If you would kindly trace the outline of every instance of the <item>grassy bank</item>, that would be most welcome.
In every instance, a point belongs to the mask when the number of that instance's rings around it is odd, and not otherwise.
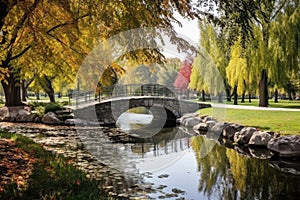
[[[0,132],[0,138],[5,138],[14,141],[13,145],[15,149],[13,152],[17,152],[24,151],[34,159],[33,167],[31,175],[25,180],[21,187],[15,182],[10,183],[3,186],[4,191],[0,192],[0,199],[79,199],[108,199],[105,193],[99,189],[100,182],[86,178],[85,174],[70,164],[71,161],[59,156],[54,155],[44,149],[38,144],[27,138],[19,135]],[[22,168],[27,159],[20,155],[16,161],[20,162],[18,168]],[[8,170],[0,170],[0,173],[9,173],[16,174],[9,167]],[[1,149],[2,155],[8,155],[11,151],[6,154],[7,149]],[[28,175],[28,170],[24,169],[22,173],[24,176]],[[6,168],[2,166],[2,168]]]
[[[225,113],[220,114],[221,116],[225,115],[225,121],[230,122],[238,123],[247,126],[251,126],[256,127],[262,130],[274,131],[278,132],[283,135],[300,135],[300,112],[274,111],[250,110],[229,109],[225,109]],[[200,112],[202,114],[212,115],[212,112],[216,113],[216,109],[208,108],[206,109],[201,109]],[[214,117],[218,118],[218,114]]]
[[[279,100],[279,102],[278,103],[274,103],[274,100],[269,100],[269,107],[276,108],[291,108],[291,109],[295,108],[300,109],[300,101],[298,100]],[[249,103],[247,99],[246,99],[244,103],[241,103],[239,99],[238,105],[243,106],[243,105],[248,106],[258,106],[259,104],[259,99],[251,99],[253,100]],[[234,104],[233,103],[233,100],[232,102],[223,102],[230,105]]]

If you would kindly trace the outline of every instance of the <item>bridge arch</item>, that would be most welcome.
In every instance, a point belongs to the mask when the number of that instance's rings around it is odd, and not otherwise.
[[[105,111],[97,113],[97,117],[100,121],[104,121],[110,118],[110,122],[106,122],[105,124],[111,124],[111,125],[115,124],[119,117],[125,112],[130,109],[138,107],[144,107],[151,111],[153,118],[152,122],[150,126],[157,127],[172,127],[176,125],[176,119],[181,116],[180,111],[180,105],[177,99],[171,98],[147,97],[139,98],[121,99],[115,100],[110,102],[111,109],[107,109]],[[103,105],[96,105],[96,111],[99,111]],[[102,118],[104,115],[106,119]],[[107,104],[106,107],[107,108]]]

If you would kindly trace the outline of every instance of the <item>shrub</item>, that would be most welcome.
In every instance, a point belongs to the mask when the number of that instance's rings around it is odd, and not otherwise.
[[[45,107],[43,106],[38,106],[33,109],[37,112],[36,113],[39,117],[43,117],[43,116],[45,112]]]
[[[63,109],[61,105],[60,104],[56,102],[54,102],[47,104],[45,107],[45,111],[44,112],[45,114],[49,112],[54,112],[58,110],[62,110]]]

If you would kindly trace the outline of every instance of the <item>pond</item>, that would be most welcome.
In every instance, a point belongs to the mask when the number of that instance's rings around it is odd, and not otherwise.
[[[124,130],[130,134],[142,136],[132,142],[126,143],[121,149],[123,158],[126,157],[126,163],[122,162],[122,170],[131,173],[139,174],[143,184],[155,189],[154,191],[147,194],[154,199],[227,199],[296,199],[300,193],[300,175],[299,160],[285,161],[279,162],[279,160],[265,156],[265,159],[257,158],[250,156],[250,152],[255,156],[258,151],[260,155],[268,155],[271,153],[264,149],[248,149],[245,153],[239,149],[229,148],[217,142],[209,139],[201,135],[193,136],[193,131],[187,132],[178,127],[174,128],[163,129],[155,134],[151,133],[151,137],[146,137],[145,129],[138,129],[136,125],[133,125],[131,130],[128,125],[128,120],[124,120],[126,121]],[[136,116],[140,120],[148,117],[144,115]],[[292,165],[292,170],[285,170],[289,165]]]

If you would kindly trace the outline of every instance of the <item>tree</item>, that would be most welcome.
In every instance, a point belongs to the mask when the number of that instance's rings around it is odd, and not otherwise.
[[[41,66],[45,66],[49,62],[53,64],[46,67],[58,67],[63,70],[68,65],[74,71],[79,68],[79,64],[95,44],[99,38],[104,40],[114,35],[126,30],[147,26],[152,27],[169,28],[167,32],[175,43],[179,45],[182,50],[189,47],[188,43],[177,37],[172,26],[172,22],[179,23],[172,14],[174,10],[178,11],[181,15],[190,18],[199,17],[199,12],[192,9],[192,4],[188,1],[184,1],[170,0],[163,3],[147,0],[142,2],[137,0],[126,2],[103,0],[105,1],[93,0],[88,2],[80,1],[49,1],[45,0],[23,1],[13,1],[1,0],[0,17],[0,33],[1,49],[5,50],[0,52],[1,67],[1,81],[5,94],[7,106],[14,106],[21,105],[20,86],[22,70],[32,70],[32,67]],[[142,55],[148,58],[152,58],[161,59],[163,56],[156,50],[147,50],[146,49],[133,52],[129,52],[123,57],[133,57],[138,58]],[[56,61],[65,60],[64,66],[60,66],[61,62]],[[34,54],[34,59],[26,59]],[[65,70],[69,72],[69,67]]]
[[[20,93],[20,89],[22,80],[22,74],[24,74],[24,70],[30,71],[39,64],[41,64],[42,59],[60,60],[61,56],[55,59],[50,55],[52,51],[47,51],[47,54],[44,53],[47,47],[54,49],[53,45],[47,46],[47,42],[51,43],[50,38],[55,29],[51,29],[53,25],[58,23],[62,20],[67,21],[72,20],[71,15],[68,14],[65,7],[58,2],[53,3],[49,2],[43,2],[39,0],[32,1],[34,2],[24,1],[16,1],[6,6],[7,10],[6,15],[1,20],[3,23],[1,27],[2,38],[1,47],[5,50],[0,53],[1,66],[0,67],[3,74],[1,81],[6,98],[6,106],[13,106],[22,105]],[[67,42],[65,37],[61,37],[61,41],[60,44]],[[40,5],[43,3],[47,4],[48,12],[45,12],[44,5]],[[56,19],[50,14],[55,12],[57,14]],[[28,55],[28,52],[32,53],[33,58]],[[62,30],[61,35],[65,34]],[[42,18],[46,20],[41,21]],[[3,3],[8,3],[4,1]]]
[[[155,65],[156,71],[158,72],[157,75],[157,83],[168,87],[172,87],[174,82],[175,82],[178,72],[179,68],[180,70],[181,63],[180,59],[176,58],[167,58],[165,62],[163,64],[159,64]]]
[[[205,92],[214,93],[212,94],[218,95],[218,102],[222,102],[223,91],[223,87],[220,87],[220,85],[228,85],[227,82],[225,69],[227,65],[228,61],[227,57],[229,53],[226,47],[224,37],[218,30],[219,26],[214,26],[210,24],[205,20],[203,22],[199,22],[200,34],[200,46],[198,50],[199,52],[195,59],[193,66],[191,77],[191,82],[189,86],[192,89],[202,93],[202,100],[205,100]],[[207,82],[213,82],[215,83],[214,87]]]
[[[193,58],[189,57],[184,60],[180,69],[173,85],[175,88],[175,89],[179,90],[179,91],[181,95],[183,94],[187,96],[188,99],[188,86],[190,82],[190,77],[192,69]]]
[[[241,38],[239,38],[234,44],[232,47],[231,52],[231,57],[228,65],[226,69],[226,74],[228,78],[229,85],[233,88],[234,101],[234,105],[238,105],[237,100],[238,95],[244,94],[245,89],[245,79],[247,75],[247,63],[244,54],[244,50],[241,46]]]
[[[205,5],[209,7],[215,8],[219,13],[210,17],[208,21],[220,25],[222,31],[226,37],[229,45],[232,46],[239,36],[241,37],[241,44],[242,48],[247,49],[246,55],[248,68],[250,72],[250,83],[246,82],[249,95],[256,90],[252,85],[259,84],[259,95],[260,97],[259,106],[268,106],[268,89],[270,85],[274,85],[277,89],[281,83],[287,81],[293,75],[297,74],[291,71],[296,71],[300,68],[297,59],[299,60],[299,29],[299,0],[291,0],[287,1],[283,0],[243,1],[232,1],[228,0],[222,1],[215,0]],[[199,2],[205,4],[205,0]],[[259,77],[259,81],[256,82],[257,77]],[[281,76],[282,80],[277,79]],[[229,11],[228,7],[232,8]],[[256,56],[250,56],[251,54]]]

